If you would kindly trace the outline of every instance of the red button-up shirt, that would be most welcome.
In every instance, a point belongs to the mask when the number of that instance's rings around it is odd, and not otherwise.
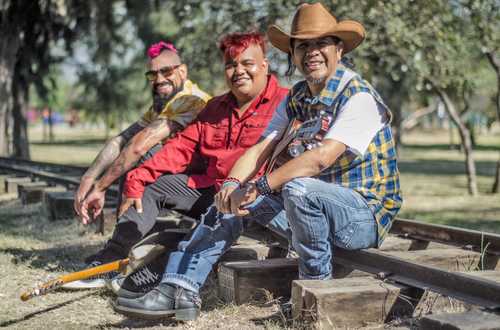
[[[265,90],[253,101],[251,105],[243,114],[239,114],[236,100],[230,92],[210,100],[194,122],[164,144],[163,148],[151,158],[127,174],[124,190],[125,195],[129,198],[141,198],[146,185],[155,182],[157,178],[166,173],[176,174],[184,172],[193,161],[202,159],[207,165],[205,173],[189,175],[188,186],[195,189],[213,186],[218,190],[236,161],[247,149],[255,144],[267,126],[275,110],[286,95],[288,90],[280,86],[276,78],[270,74]],[[262,168],[256,176],[262,175]]]

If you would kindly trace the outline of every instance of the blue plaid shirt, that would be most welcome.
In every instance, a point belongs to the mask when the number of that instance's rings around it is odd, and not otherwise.
[[[365,92],[371,94],[379,106],[386,111],[388,122],[377,133],[369,145],[364,155],[358,155],[348,149],[341,155],[331,167],[323,171],[317,178],[327,182],[331,182],[355,190],[363,196],[374,215],[378,225],[378,247],[382,243],[392,224],[392,221],[402,205],[402,200],[396,156],[396,149],[390,126],[392,114],[379,95],[371,85],[355,73],[351,79],[343,88],[339,88],[341,80],[347,70],[343,65],[339,65],[333,77],[328,80],[326,86],[318,97],[311,97],[306,82],[302,81],[296,84],[291,91],[287,106],[287,113],[289,118],[297,118],[302,121],[309,119],[318,115],[319,111],[325,111],[332,117],[331,126],[335,125],[335,120],[339,111],[348,101],[350,97],[360,92]]]

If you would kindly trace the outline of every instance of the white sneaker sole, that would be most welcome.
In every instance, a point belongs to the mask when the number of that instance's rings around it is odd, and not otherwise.
[[[102,279],[94,279],[92,280],[82,280],[66,283],[62,285],[63,290],[64,289],[71,290],[94,289],[102,288],[106,287],[106,280]]]
[[[112,280],[107,283],[107,287],[116,295],[119,297],[133,299],[138,298],[144,295],[146,293],[144,292],[133,292],[122,288],[122,284],[125,279],[125,277],[120,277],[122,278],[116,278]]]

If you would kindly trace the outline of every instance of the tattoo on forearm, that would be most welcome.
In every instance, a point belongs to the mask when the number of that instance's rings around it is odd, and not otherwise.
[[[95,178],[99,177],[117,158],[120,154],[122,147],[138,132],[144,128],[136,122],[130,126],[125,130],[117,136],[108,141],[104,147],[100,152],[89,168],[84,175],[84,177]]]
[[[136,122],[135,122],[121,133],[118,135],[123,138],[124,142],[122,143],[125,144],[131,140],[137,133],[143,129],[145,128]]]
[[[99,181],[98,185],[102,190],[110,186],[115,180],[124,174],[129,170],[134,167],[143,155],[137,153],[136,144],[137,142],[148,149],[160,142],[170,134],[170,130],[168,120],[164,119],[158,119],[149,125],[134,139],[130,139],[126,144],[117,158]]]
[[[118,156],[120,154],[121,142],[121,138],[117,137],[119,138],[114,138],[109,141],[99,153],[98,155],[84,175],[86,177],[96,178],[106,170]]]

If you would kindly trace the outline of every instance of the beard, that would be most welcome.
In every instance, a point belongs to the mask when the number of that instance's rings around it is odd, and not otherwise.
[[[306,76],[306,81],[310,83],[310,84],[317,85],[323,84],[327,79],[329,77],[325,77],[315,78],[310,76]]]
[[[182,89],[183,84],[177,88],[174,87],[176,86],[172,83],[167,81],[160,84],[155,84],[153,87],[152,93],[153,99],[153,110],[157,113],[161,113],[165,107],[168,102]],[[173,91],[169,94],[162,94],[157,92],[157,88],[161,86],[168,84],[172,86],[173,87]]]

